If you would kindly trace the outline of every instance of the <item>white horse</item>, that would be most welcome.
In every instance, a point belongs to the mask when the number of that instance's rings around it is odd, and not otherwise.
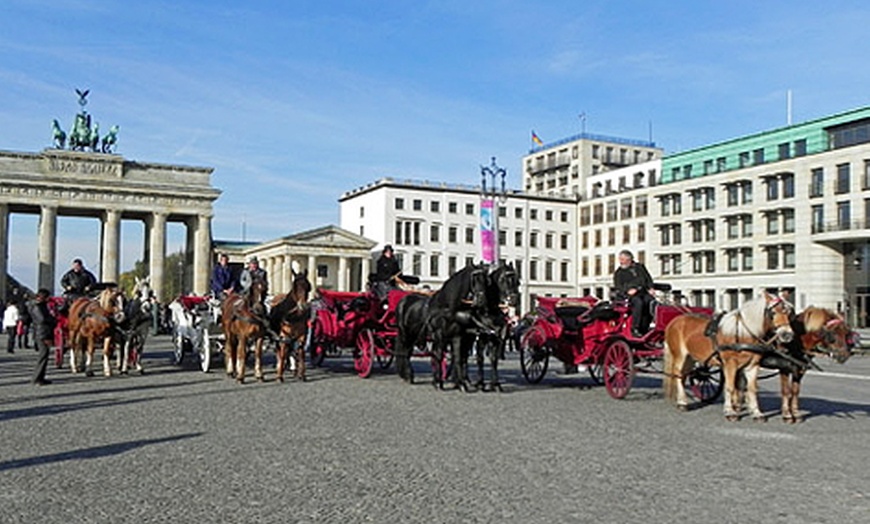
[[[140,374],[145,372],[141,362],[145,342],[153,320],[153,305],[152,300],[153,292],[150,286],[150,276],[143,279],[136,277],[133,296],[126,306],[126,322],[121,326],[124,331],[124,342],[123,349],[118,356],[118,368],[122,374],[128,373],[128,367],[132,364]]]

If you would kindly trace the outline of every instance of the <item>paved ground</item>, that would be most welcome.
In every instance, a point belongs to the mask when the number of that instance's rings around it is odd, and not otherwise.
[[[241,386],[217,373],[201,374],[193,362],[181,369],[172,366],[166,337],[150,341],[149,374],[113,378],[72,376],[68,370],[50,371],[52,386],[36,387],[27,383],[36,356],[31,349],[0,357],[0,522],[534,522],[730,522],[847,523],[870,520],[870,357],[856,357],[843,366],[820,361],[828,373],[806,377],[804,406],[810,415],[802,425],[723,421],[720,404],[681,414],[660,398],[658,377],[641,376],[628,399],[616,402],[584,375],[559,375],[557,365],[538,387],[523,384],[514,355],[505,365],[508,388],[504,394],[436,392],[428,384],[404,385],[390,371],[362,380],[353,375],[350,359],[327,360],[327,368],[312,371],[310,383],[251,383]],[[763,380],[762,406],[772,415],[778,414],[777,379]],[[424,380],[427,364],[421,360],[415,364]]]

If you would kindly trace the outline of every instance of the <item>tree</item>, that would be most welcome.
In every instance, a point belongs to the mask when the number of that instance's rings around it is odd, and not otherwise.
[[[182,251],[166,255],[164,262],[162,294],[160,300],[166,302],[190,290],[184,286],[187,271],[186,254]],[[134,289],[136,277],[143,279],[149,275],[149,268],[146,261],[136,261],[132,270],[122,273],[119,277],[119,286],[129,297]]]

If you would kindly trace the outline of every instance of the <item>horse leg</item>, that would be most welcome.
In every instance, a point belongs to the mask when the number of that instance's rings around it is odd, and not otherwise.
[[[475,389],[477,389],[485,391],[485,350],[486,346],[480,346],[479,339],[475,342],[476,354],[476,358],[478,370],[478,378],[474,385]]]
[[[283,383],[284,381],[284,376],[285,359],[287,358],[288,348],[288,343],[282,340],[278,344],[276,350],[276,381]]]
[[[258,382],[264,382],[264,376],[262,368],[262,354],[263,338],[261,337],[256,340],[255,344],[254,353],[255,360],[254,364],[255,370],[255,377]]]
[[[295,341],[295,364],[294,375],[301,381],[306,381],[306,373],[305,350],[304,337],[301,337]]]
[[[793,422],[802,422],[802,418],[799,412],[799,399],[801,384],[805,371],[803,370],[797,370],[792,374],[791,405],[791,410]]]
[[[119,366],[121,374],[128,374],[129,361],[130,357],[130,350],[128,340],[124,340],[123,348],[119,352],[119,357],[120,361]]]
[[[245,379],[246,367],[247,337],[245,334],[239,336],[237,341],[236,358],[236,379],[239,384],[243,384]]]
[[[94,345],[94,341],[92,337],[87,337],[87,347],[85,353],[85,362],[84,367],[86,376],[90,377],[94,374],[92,370],[93,357],[95,350]]]
[[[495,345],[490,347],[491,354],[490,355],[490,363],[492,376],[491,379],[491,390],[499,392],[503,392],[503,389],[500,383],[498,372],[498,364],[500,356],[500,347]]]
[[[792,388],[791,373],[785,370],[781,370],[779,374],[781,394],[781,415],[784,423],[795,423],[794,416],[791,410],[791,402]]]
[[[102,356],[103,364],[103,368],[104,376],[109,377],[111,376],[111,370],[110,361],[112,349],[112,342],[111,337],[108,336],[103,338]]]
[[[235,368],[235,340],[229,333],[225,331],[225,341],[224,352],[225,370],[227,377],[233,377]]]
[[[733,422],[739,420],[739,415],[735,408],[738,401],[736,387],[736,380],[737,366],[734,358],[723,358],[723,367],[725,379],[724,412],[725,418],[729,421]]]
[[[76,353],[81,351],[79,344],[80,342],[77,333],[73,333],[70,338],[70,347],[69,352],[70,364],[71,372],[74,374],[78,373],[78,369],[77,362]]]
[[[753,362],[748,365],[744,370],[744,374],[747,382],[746,399],[748,408],[753,420],[762,422],[766,421],[766,417],[760,409],[757,396],[758,384],[758,375],[760,368],[757,359],[753,359]]]

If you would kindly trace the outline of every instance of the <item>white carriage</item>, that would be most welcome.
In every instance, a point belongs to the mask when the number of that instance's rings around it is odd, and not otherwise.
[[[201,370],[206,373],[210,370],[213,356],[222,356],[224,349],[224,337],[220,323],[220,302],[215,297],[207,296],[182,296],[172,301],[168,307],[171,312],[173,328],[172,332],[174,351],[173,356],[174,362],[178,365],[182,365],[185,354],[195,354],[198,358]]]

